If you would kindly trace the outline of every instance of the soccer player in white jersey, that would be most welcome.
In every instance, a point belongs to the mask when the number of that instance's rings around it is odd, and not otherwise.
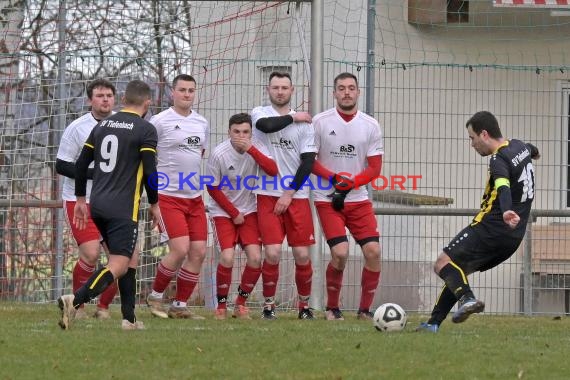
[[[309,188],[304,183],[309,176],[316,156],[316,149],[314,141],[314,132],[311,124],[311,115],[305,112],[296,112],[290,109],[290,100],[294,90],[289,73],[274,72],[270,74],[267,90],[271,105],[253,108],[252,117],[254,125],[254,137],[258,138],[268,149],[277,164],[279,172],[277,176],[261,176],[258,182],[257,197],[259,226],[265,255],[262,267],[263,294],[265,301],[262,317],[266,319],[275,319],[275,299],[282,245],[285,236],[292,249],[295,262],[295,278],[298,294],[299,319],[314,319],[312,311],[308,306],[312,282],[312,267],[308,248],[315,243],[313,225],[309,201]]]
[[[187,307],[187,302],[198,282],[206,251],[207,231],[207,220],[199,182],[201,163],[207,143],[209,125],[205,118],[192,109],[196,91],[196,81],[191,75],[180,74],[172,81],[172,94],[173,106],[166,110],[152,117],[150,121],[155,125],[158,135],[157,154],[158,158],[157,171],[167,176],[168,186],[159,188],[159,205],[162,217],[159,227],[162,233],[167,235],[169,251],[158,265],[151,292],[146,299],[153,315],[163,318],[181,318],[204,319],[192,313]],[[163,309],[163,293],[176,274],[176,296],[166,313]]]
[[[326,283],[327,295],[326,320],[344,320],[339,303],[344,271],[349,254],[349,246],[346,231],[346,227],[360,246],[365,260],[361,280],[361,296],[359,309],[357,315],[359,319],[373,319],[370,310],[380,278],[380,250],[378,224],[365,185],[379,176],[384,152],[382,133],[377,120],[358,110],[357,103],[360,92],[356,76],[350,73],[341,73],[334,80],[333,94],[336,101],[336,107],[315,115],[313,119],[318,156],[313,168],[313,173],[323,178],[321,186],[317,186],[314,195],[314,201],[323,231],[331,252],[331,259],[326,270]]]
[[[208,209],[215,227],[215,233],[221,252],[216,274],[217,299],[218,305],[215,314],[216,319],[222,320],[227,318],[227,299],[230,287],[235,253],[234,248],[238,242],[245,252],[247,259],[238,290],[233,316],[242,319],[251,319],[245,303],[261,274],[261,242],[258,225],[255,193],[251,191],[256,183],[252,181],[258,174],[258,167],[262,170],[259,175],[277,176],[277,165],[269,156],[267,149],[258,141],[252,141],[252,119],[247,113],[237,113],[229,119],[229,138],[217,146],[211,154],[207,166],[208,175],[212,177],[213,183],[207,187],[211,197]]]
[[[110,81],[103,79],[96,79],[88,84],[86,91],[90,111],[72,122],[64,131],[60,143],[56,159],[56,172],[63,176],[62,198],[66,217],[69,223],[74,238],[79,247],[79,258],[72,271],[72,288],[75,293],[89,278],[94,272],[100,256],[101,247],[100,240],[100,234],[90,215],[86,228],[80,231],[73,223],[73,211],[76,203],[75,190],[75,163],[80,154],[84,144],[92,130],[100,120],[104,119],[112,114],[115,103],[116,88]],[[117,292],[117,286],[113,283],[99,296],[95,317],[101,319],[110,318],[109,305],[113,300]],[[76,319],[87,318],[83,306],[77,311]],[[87,186],[87,203],[89,198],[92,183],[89,179]],[[88,178],[92,179],[93,170],[91,167],[88,172]]]

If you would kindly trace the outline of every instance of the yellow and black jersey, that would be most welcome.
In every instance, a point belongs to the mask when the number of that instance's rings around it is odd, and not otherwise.
[[[146,150],[156,153],[157,139],[157,133],[155,127],[135,113],[121,111],[100,122],[92,131],[85,143],[86,147],[93,149],[93,159],[95,163],[93,178],[93,185],[90,202],[91,216],[99,216],[107,218],[120,218],[138,220],[138,212],[143,186],[143,167],[141,159],[141,153]]]
[[[482,199],[480,212],[476,215],[471,224],[484,226],[492,234],[502,235],[506,234],[511,237],[522,238],[525,232],[526,225],[529,217],[535,189],[534,174],[534,169],[531,159],[531,153],[529,147],[522,141],[514,139],[503,143],[491,157],[488,170],[488,181]],[[512,209],[519,215],[521,219],[518,225],[514,230],[509,228],[504,222],[498,196],[498,187],[503,184],[507,184],[510,188],[512,200]]]

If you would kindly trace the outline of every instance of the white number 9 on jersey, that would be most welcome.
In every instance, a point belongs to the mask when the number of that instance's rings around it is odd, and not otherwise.
[[[101,156],[104,161],[101,161],[99,165],[101,170],[107,173],[113,171],[116,165],[117,160],[118,144],[118,139],[116,135],[108,135],[103,138],[101,145],[100,152]]]

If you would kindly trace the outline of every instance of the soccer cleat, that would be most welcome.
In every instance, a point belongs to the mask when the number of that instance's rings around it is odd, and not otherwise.
[[[359,310],[357,313],[357,319],[360,320],[365,320],[369,321],[373,320],[374,315],[373,314],[373,313],[368,310]]]
[[[178,306],[171,305],[169,309],[168,310],[167,316],[170,318],[175,319],[186,319],[201,320],[205,319],[205,318],[199,315],[197,315],[193,313],[185,306],[180,307]]]
[[[417,327],[415,331],[418,332],[424,332],[437,333],[439,329],[439,325],[435,324],[430,324],[426,322],[421,322],[419,326]]]
[[[77,320],[84,319],[88,319],[89,317],[89,315],[85,312],[84,308],[80,308],[76,310],[75,318],[73,319]]]
[[[159,318],[168,319],[169,315],[163,310],[164,303],[162,298],[152,296],[150,293],[147,297],[146,302],[149,308],[152,315]]]
[[[299,310],[298,319],[307,320],[314,320],[315,318],[313,314],[312,309],[308,307],[303,307],[303,308]]]
[[[326,320],[344,320],[344,318],[342,312],[339,308],[326,308],[325,317]]]
[[[262,311],[262,319],[269,320],[275,320],[277,319],[275,311],[275,307],[271,305],[265,305]]]
[[[246,320],[251,320],[252,318],[250,317],[249,310],[245,305],[235,305],[235,306],[232,317],[234,318]]]
[[[70,329],[72,321],[74,320],[76,314],[76,310],[73,303],[75,297],[72,293],[68,295],[64,295],[58,298],[58,306],[61,312],[61,318],[59,322],[59,326],[63,329],[66,330]]]
[[[217,309],[215,310],[214,319],[219,320],[223,320],[227,319],[227,309]]]
[[[485,306],[484,302],[478,300],[473,297],[469,297],[463,296],[459,301],[459,305],[457,311],[453,314],[452,319],[452,323],[459,323],[463,322],[468,319],[470,315],[476,313],[480,313],[484,311]]]
[[[94,317],[97,319],[103,320],[104,319],[109,319],[111,318],[109,310],[103,308],[97,307],[97,309],[94,314]]]
[[[122,322],[121,326],[122,330],[143,330],[145,329],[144,325],[142,321],[136,321],[133,323],[132,323],[125,319],[123,319]]]

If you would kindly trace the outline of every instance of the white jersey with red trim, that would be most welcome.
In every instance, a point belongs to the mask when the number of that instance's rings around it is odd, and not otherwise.
[[[159,190],[159,193],[174,197],[187,198],[194,198],[201,196],[202,192],[200,180],[201,170],[202,151],[206,149],[209,130],[208,120],[193,110],[188,116],[183,116],[177,113],[172,107],[152,117],[149,121],[156,126],[158,136],[157,155],[158,159],[157,171],[167,176],[168,184],[165,188]]]
[[[254,108],[251,113],[253,124],[253,135],[265,145],[276,162],[279,171],[278,176],[274,177],[267,176],[265,173],[261,173],[255,193],[279,197],[288,186],[293,179],[301,162],[300,156],[302,153],[317,152],[314,139],[314,130],[311,124],[302,122],[298,123],[293,123],[278,132],[272,133],[264,133],[255,128],[256,123],[259,119],[269,117],[282,116],[271,105]],[[301,199],[309,197],[309,186],[304,186],[295,193],[293,198]],[[292,110],[288,114],[293,114],[296,112]]]
[[[68,162],[75,163],[81,152],[84,144],[90,134],[91,130],[96,126],[98,122],[93,116],[91,111],[78,118],[67,126],[62,135],[56,158]],[[75,190],[75,179],[70,178],[63,176],[62,200],[69,201],[76,201]],[[88,203],[92,186],[92,179],[87,180],[86,197]],[[91,168],[95,167],[93,161],[89,167]]]
[[[312,118],[315,131],[315,142],[318,149],[317,160],[325,167],[335,173],[350,173],[351,178],[363,171],[367,165],[367,157],[375,156],[384,154],[384,147],[382,130],[376,120],[359,110],[351,121],[346,122],[339,114],[335,107],[316,115]],[[315,186],[314,201],[331,201],[327,196],[333,191],[329,179],[319,179],[318,186]],[[368,193],[365,185],[348,193],[345,202],[363,201],[368,199]]]
[[[247,153],[240,153],[235,150],[228,139],[219,144],[210,155],[207,167],[207,175],[212,177],[214,186],[220,185],[220,189],[234,206],[244,215],[255,212],[257,208],[255,195],[252,190],[256,185],[256,179],[259,172],[263,174],[257,163],[252,156]],[[210,216],[214,217],[219,216],[230,217],[214,199],[210,198],[208,208]],[[252,139],[253,146],[266,156],[271,157],[266,147],[256,139]]]

